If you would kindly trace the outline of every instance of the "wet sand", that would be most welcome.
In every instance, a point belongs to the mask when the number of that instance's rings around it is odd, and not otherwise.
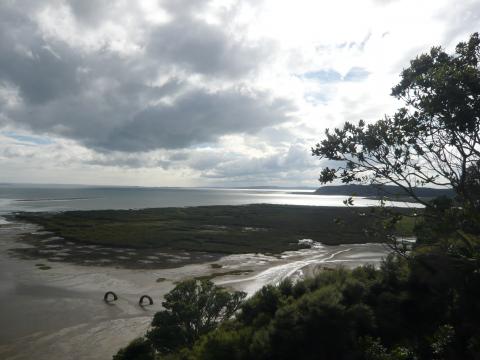
[[[0,225],[0,359],[109,359],[120,347],[124,346],[132,339],[145,333],[154,313],[160,309],[163,296],[174,287],[175,282],[188,278],[226,273],[239,270],[251,271],[242,275],[227,275],[214,277],[213,282],[233,289],[247,291],[250,295],[265,284],[278,282],[287,277],[298,278],[311,275],[325,267],[345,266],[352,267],[368,263],[378,264],[382,257],[388,252],[388,248],[379,244],[324,246],[314,243],[311,249],[281,253],[278,257],[259,254],[246,254],[226,256],[216,260],[165,269],[126,269],[109,266],[83,266],[60,261],[50,261],[46,259],[23,259],[12,256],[8,249],[32,246],[18,240],[21,234],[39,230],[32,225],[17,223]],[[112,304],[106,304],[103,300],[104,292],[114,290],[120,298]],[[139,296],[148,293],[154,300],[154,305],[142,307],[138,305]]]

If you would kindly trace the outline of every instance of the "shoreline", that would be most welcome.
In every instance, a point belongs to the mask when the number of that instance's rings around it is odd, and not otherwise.
[[[31,224],[11,223],[0,227],[0,255],[1,265],[0,307],[1,317],[11,323],[11,327],[0,332],[0,358],[29,359],[34,352],[39,360],[56,358],[69,359],[79,358],[97,360],[111,357],[116,351],[134,338],[145,333],[155,312],[160,309],[163,296],[174,287],[175,282],[190,278],[226,273],[212,278],[213,283],[233,289],[247,291],[250,295],[264,285],[277,282],[288,276],[295,278],[311,275],[322,268],[341,265],[351,267],[367,263],[378,263],[387,252],[380,244],[325,246],[319,244],[309,249],[285,252],[277,256],[258,254],[239,254],[227,255],[213,261],[161,269],[127,269],[110,266],[79,265],[63,262],[42,262],[50,269],[42,270],[35,265],[40,261],[11,257],[7,251],[12,247],[29,247],[18,239],[21,234],[36,229]],[[154,298],[154,306],[139,307],[137,303],[141,294],[148,294]],[[103,294],[110,290],[115,291],[120,298],[112,305],[103,303]],[[84,347],[85,342],[93,344],[95,351],[90,347]]]
[[[370,237],[364,231],[377,221],[367,208],[293,206],[256,204],[233,206],[205,206],[182,208],[163,208],[136,210],[108,210],[31,213],[17,213],[8,218],[35,224],[36,228],[21,239],[32,247],[13,249],[14,254],[20,258],[48,260],[52,262],[70,262],[76,264],[103,266],[114,266],[133,269],[173,268],[192,263],[214,262],[224,256],[236,254],[263,253],[278,256],[286,251],[296,251],[310,247],[301,239],[308,239],[326,245],[356,244],[379,241]],[[399,235],[408,236],[413,223],[399,228]],[[410,210],[398,209],[405,212]]]

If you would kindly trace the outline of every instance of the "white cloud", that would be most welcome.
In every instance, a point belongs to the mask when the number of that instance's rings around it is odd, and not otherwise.
[[[412,57],[434,45],[443,45],[450,49],[477,29],[480,1],[426,0],[421,2],[410,0],[329,1],[227,0],[144,0],[140,1],[112,0],[101,2],[89,0],[6,1],[0,5],[0,132],[0,164],[4,181],[115,183],[144,185],[273,184],[314,184],[320,163],[310,156],[309,149],[322,135],[325,128],[361,118],[371,122],[395,110],[398,104],[389,94],[401,71]],[[22,134],[23,140],[49,138],[51,142],[29,142],[6,135]]]

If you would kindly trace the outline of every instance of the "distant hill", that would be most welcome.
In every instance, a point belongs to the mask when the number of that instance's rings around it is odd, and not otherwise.
[[[349,184],[351,185],[328,186],[324,186],[317,189],[315,193],[319,195],[344,195],[349,196],[353,195],[367,197],[390,196],[406,196],[405,192],[400,187],[392,185],[363,185]],[[415,193],[418,197],[431,198],[442,196],[453,197],[454,195],[454,191],[450,189],[422,188],[415,188]]]

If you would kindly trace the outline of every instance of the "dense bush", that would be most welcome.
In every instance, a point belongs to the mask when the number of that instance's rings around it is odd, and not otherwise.
[[[155,352],[149,341],[142,338],[137,338],[130,343],[127,347],[120,349],[118,353],[113,356],[113,360],[126,360],[130,359],[141,360],[153,360],[155,357]]]
[[[466,258],[432,250],[428,253],[420,252],[407,259],[395,254],[390,255],[378,270],[368,265],[353,270],[339,269],[321,273],[315,277],[294,284],[287,280],[276,286],[266,286],[242,304],[236,315],[232,319],[225,318],[219,327],[211,326],[192,341],[178,342],[184,338],[179,336],[167,359],[359,359],[372,360],[405,359],[478,359],[480,352],[480,279],[479,267]],[[155,348],[157,358],[162,358],[161,344],[171,344],[171,337],[157,338],[151,335],[160,328],[162,333],[177,337],[177,331],[171,332],[170,320],[164,322],[160,312],[153,321],[155,331],[149,331],[148,340],[138,340],[119,352],[115,360],[138,359],[152,359]],[[479,238],[475,235],[473,244],[478,246]]]
[[[480,308],[478,304],[480,284],[480,276],[477,270],[455,273],[466,264],[456,263],[456,267],[435,255],[407,260],[399,256],[391,255],[378,271],[368,266],[349,271],[341,269],[323,273],[314,278],[295,284],[285,282],[277,287],[269,286],[264,288],[245,303],[234,320],[225,323],[196,342],[187,356],[191,359],[225,359],[228,353],[232,359],[443,359],[476,359],[479,350]]]

